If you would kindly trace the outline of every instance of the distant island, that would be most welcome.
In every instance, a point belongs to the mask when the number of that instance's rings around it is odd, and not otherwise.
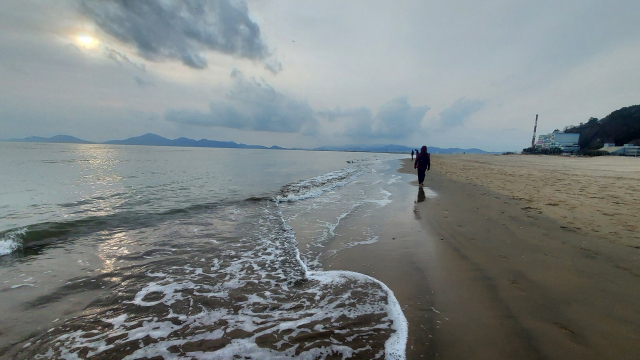
[[[413,148],[401,145],[357,145],[335,146],[327,146],[315,148],[285,148],[277,146],[268,147],[259,145],[250,145],[228,141],[219,141],[203,139],[197,140],[182,137],[172,140],[152,133],[148,133],[143,135],[122,140],[112,140],[101,143],[90,142],[79,138],[67,135],[59,135],[48,138],[35,136],[22,139],[12,139],[4,141],[11,142],[65,143],[82,144],[136,145],[151,146],[205,147],[214,148],[268,149],[281,150],[301,150],[324,151],[342,151],[365,152],[398,153],[410,153]],[[430,147],[429,152],[433,154],[453,154],[458,153],[481,154],[493,154],[476,148],[467,149],[455,148],[446,148]]]
[[[53,143],[65,143],[88,144],[93,144],[93,142],[88,141],[77,138],[72,136],[66,135],[58,135],[48,138],[35,136],[29,137],[22,139],[11,139],[5,141],[14,142],[32,142]]]
[[[124,140],[112,140],[104,142],[104,144],[119,145],[136,145],[159,146],[197,147],[228,148],[261,149],[281,149],[276,146],[268,147],[257,145],[248,145],[240,143],[220,141],[208,140],[207,139],[195,140],[183,137],[171,140],[152,133],[148,133],[141,136],[129,138]]]

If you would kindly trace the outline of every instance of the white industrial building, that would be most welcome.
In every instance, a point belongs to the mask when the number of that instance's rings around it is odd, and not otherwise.
[[[575,152],[580,149],[578,143],[580,135],[579,133],[571,133],[556,132],[544,135],[540,135],[536,144],[536,147],[541,148],[560,148],[564,152]]]
[[[563,152],[577,152],[580,148],[578,143],[580,135],[579,133],[551,133],[551,147],[561,148]]]
[[[540,148],[544,148],[549,147],[548,145],[550,144],[550,140],[549,135],[551,134],[548,134],[544,135],[540,135],[538,136],[538,140],[535,146],[535,147]]]
[[[615,143],[606,143],[603,148],[599,149],[599,150],[608,152],[610,156],[611,155],[624,156],[633,156],[635,157],[640,156],[640,146],[636,146],[632,144],[626,144],[623,146],[615,146]]]

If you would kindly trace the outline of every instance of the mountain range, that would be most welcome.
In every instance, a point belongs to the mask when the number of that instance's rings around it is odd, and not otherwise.
[[[324,151],[348,151],[371,152],[394,153],[408,153],[418,148],[413,148],[401,145],[396,145],[390,144],[388,145],[357,145],[335,146],[326,146],[313,149],[311,150]],[[451,154],[458,153],[481,154],[489,154],[492,152],[487,152],[483,150],[475,148],[468,149],[454,148],[447,148],[429,147],[428,149],[429,153],[436,154]]]
[[[171,140],[155,134],[148,133],[141,136],[129,138],[124,140],[113,140],[104,142],[104,144],[121,145],[133,145],[168,146],[193,147],[234,148],[259,149],[269,149],[268,147],[257,145],[248,145],[240,143],[222,141],[206,140],[208,139],[195,140],[183,137]],[[274,149],[279,148],[274,146],[270,149]]]
[[[356,145],[334,146],[325,146],[311,149],[303,148],[292,148],[288,149],[277,146],[268,147],[259,145],[250,145],[228,141],[219,141],[203,139],[197,140],[182,137],[172,140],[152,133],[148,133],[143,135],[122,140],[112,140],[104,142],[101,144],[122,145],[165,146],[194,147],[231,148],[254,149],[302,150],[329,151],[379,152],[388,153],[410,153],[413,148],[401,145]],[[22,139],[11,139],[5,141],[14,142],[66,143],[87,144],[95,144],[95,143],[67,135],[58,135],[49,138],[32,136]],[[450,154],[457,153],[486,154],[491,153],[475,148],[470,149],[429,147],[429,152],[435,154]]]

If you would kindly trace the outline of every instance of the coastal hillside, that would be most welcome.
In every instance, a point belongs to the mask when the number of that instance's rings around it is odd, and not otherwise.
[[[569,126],[564,131],[568,133],[580,133],[580,137],[579,144],[581,149],[597,149],[602,148],[605,143],[615,143],[618,147],[631,142],[640,146],[640,105],[636,105],[618,109],[602,119],[590,118],[589,121],[578,126]]]

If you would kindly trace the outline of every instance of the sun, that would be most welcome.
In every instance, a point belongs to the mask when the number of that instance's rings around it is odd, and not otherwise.
[[[94,47],[96,43],[96,40],[92,37],[88,35],[84,34],[80,34],[77,36],[77,40],[79,44],[85,47],[90,48]]]

